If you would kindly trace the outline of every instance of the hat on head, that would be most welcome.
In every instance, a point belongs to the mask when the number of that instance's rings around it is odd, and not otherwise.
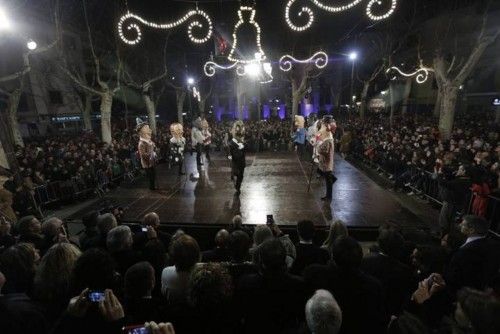
[[[149,125],[148,123],[143,121],[141,118],[137,117],[136,120],[136,132],[140,132],[141,130],[144,126]]]
[[[330,124],[335,122],[335,120],[334,120],[332,115],[325,115],[324,117],[323,115],[322,122],[326,124]]]

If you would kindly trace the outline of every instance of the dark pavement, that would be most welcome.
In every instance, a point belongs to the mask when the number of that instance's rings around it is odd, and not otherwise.
[[[162,223],[227,224],[235,213],[241,213],[246,224],[261,224],[266,222],[266,215],[273,214],[276,222],[283,225],[295,225],[300,219],[310,219],[318,225],[327,225],[333,219],[341,219],[350,227],[376,227],[388,221],[404,227],[426,227],[425,222],[420,221],[416,215],[403,207],[396,198],[340,157],[336,158],[336,175],[338,179],[333,188],[333,202],[324,204],[320,199],[324,194],[324,185],[313,172],[311,191],[307,191],[311,165],[307,162],[300,162],[295,153],[266,152],[247,157],[247,165],[240,198],[234,195],[234,189],[230,177],[230,162],[220,154],[212,154],[212,163],[203,165],[197,172],[194,156],[186,155],[187,176],[177,177],[177,167],[170,169],[164,164],[157,167],[158,183],[161,191],[151,192],[147,189],[147,181],[142,177],[133,182],[126,183],[109,193],[105,198],[73,215],[76,218],[84,212],[110,204],[126,207],[124,221],[139,221],[146,212],[155,211],[160,215]]]

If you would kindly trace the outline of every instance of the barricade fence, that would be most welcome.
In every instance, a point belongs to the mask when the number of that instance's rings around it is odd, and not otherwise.
[[[392,164],[374,156],[369,154],[360,154],[356,152],[351,152],[350,156],[356,160],[375,170],[380,171],[388,175],[393,180],[395,188],[401,188],[405,187],[411,189],[413,193],[423,196],[427,199],[439,205],[443,204],[440,194],[440,188],[437,175],[413,165],[408,165],[403,168],[394,168],[399,164]],[[477,214],[473,209],[473,204],[475,199],[480,196],[487,202],[484,216],[490,223],[492,231],[500,232],[500,197],[492,195],[485,196],[475,193],[470,190],[467,195],[464,205],[457,205],[458,210],[457,215],[472,214]]]

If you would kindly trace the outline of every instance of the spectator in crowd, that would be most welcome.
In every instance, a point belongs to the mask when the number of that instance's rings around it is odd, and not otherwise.
[[[53,245],[60,242],[68,242],[67,234],[64,226],[63,221],[56,217],[53,217],[46,220],[42,223],[42,233],[44,237],[44,249],[40,250],[43,255]]]
[[[152,295],[156,282],[155,275],[155,271],[149,262],[139,262],[129,267],[125,275],[124,286],[125,301],[123,306],[125,311],[126,319],[126,324],[134,325],[151,321],[161,321],[166,314],[161,301]]]
[[[325,264],[329,261],[329,256],[327,252],[316,245],[313,242],[315,231],[314,223],[312,221],[302,220],[297,223],[297,231],[299,239],[299,243],[295,245],[296,253],[296,257],[290,270],[291,273],[297,275],[302,275],[303,270],[308,266],[312,264]]]
[[[19,235],[19,242],[31,243],[40,251],[45,249],[45,245],[44,238],[42,234],[42,226],[39,220],[33,215],[23,217],[18,221],[17,226],[17,231]]]
[[[2,291],[4,294],[17,293],[31,294],[33,291],[33,279],[35,275],[36,267],[40,259],[38,251],[34,248],[33,244],[27,243],[19,243],[9,248],[0,255],[0,271],[5,275],[6,283],[3,287]]]
[[[2,175],[0,175],[0,217],[4,217],[4,218],[9,220],[9,222],[13,223],[17,222],[17,217],[12,207],[13,203],[13,191],[8,190],[9,186],[8,179]]]
[[[231,276],[224,266],[218,263],[207,263],[198,265],[192,272],[189,283],[189,294],[188,299],[191,307],[195,325],[198,329],[190,332],[197,333],[203,332],[212,333],[232,333],[237,326],[236,312],[232,306],[233,290],[233,286]],[[193,323],[193,319],[187,319],[187,321]]]
[[[457,290],[465,286],[478,289],[484,289],[491,281],[500,268],[500,258],[498,255],[500,248],[498,242],[492,240],[487,237],[489,227],[489,223],[483,218],[477,216],[469,215],[463,217],[460,227],[461,231],[467,238],[465,242],[453,256],[445,273],[445,279],[448,285],[455,290]]]
[[[260,245],[259,250],[260,265],[261,271],[256,274],[249,274],[241,278],[237,290],[237,306],[244,320],[244,333],[258,333],[262,332],[277,333],[296,328],[304,317],[305,289],[302,279],[287,273],[286,251],[282,243],[278,240],[269,239]]]
[[[162,288],[162,292],[171,303],[177,300],[185,300],[187,297],[187,291],[189,279],[189,276],[197,263],[201,260],[201,254],[199,246],[196,240],[192,237],[186,234],[183,234],[178,237],[173,239],[169,252],[173,266],[167,267],[163,270],[161,280]]]
[[[134,235],[134,244],[137,249],[142,249],[148,240],[157,238],[163,245],[167,250],[173,237],[167,233],[160,230],[160,219],[157,213],[151,212],[145,215],[142,220],[141,224],[147,231],[142,231]]]
[[[251,249],[250,248],[250,253],[253,257],[254,256],[258,248],[261,244],[267,240],[273,239],[273,234],[270,228],[266,225],[257,225],[254,232],[253,237],[253,245]]]
[[[225,262],[230,260],[229,243],[230,236],[227,230],[221,228],[217,233],[215,237],[215,248],[211,250],[205,251],[202,254],[202,262]]]
[[[411,294],[415,288],[416,282],[410,267],[402,263],[398,260],[401,256],[401,251],[404,246],[404,238],[400,233],[392,229],[381,229],[379,235],[377,242],[379,247],[379,252],[371,253],[363,258],[361,267],[362,271],[374,277],[379,280],[383,287],[385,292],[385,304],[390,315],[398,315],[403,306],[409,299]]]
[[[84,334],[93,332],[110,333],[120,333],[124,324],[125,316],[123,308],[120,302],[112,290],[108,289],[103,291],[103,300],[98,303],[97,307],[93,301],[88,297],[89,289],[85,289],[77,296],[71,299],[65,313],[55,327],[53,333],[58,334],[69,333]]]
[[[363,253],[361,247],[357,241],[349,237],[339,237],[334,243],[332,250],[332,259],[334,263],[327,265],[311,265],[304,273],[304,278],[309,288],[316,289],[326,289],[334,295],[342,311],[342,324],[340,333],[383,333],[388,323],[388,317],[385,308],[383,288],[380,282],[373,277],[363,273],[360,269],[363,257]]]
[[[107,249],[107,237],[108,233],[118,225],[116,219],[114,215],[110,213],[105,213],[97,217],[97,227],[98,235],[87,241],[84,250],[91,248],[98,248]]]
[[[79,233],[79,244],[82,249],[86,249],[90,248],[88,244],[91,240],[99,235],[97,227],[98,214],[97,211],[92,211],[82,216],[82,223],[84,226],[86,228]]]
[[[456,331],[468,329],[470,333],[482,333],[491,334],[500,332],[500,301],[492,296],[486,293],[468,288],[465,288],[458,292],[457,300],[457,304],[454,316],[456,323]]]
[[[0,327],[3,334],[16,334],[20,333],[27,334],[44,334],[49,332],[50,325],[46,320],[40,307],[35,303],[24,293],[3,293],[2,289],[6,282],[5,276],[0,271]]]
[[[248,274],[252,273],[256,273],[256,267],[250,260],[249,250],[251,245],[251,240],[247,233],[241,230],[237,230],[231,233],[229,241],[230,261],[226,266],[230,273],[232,277],[235,287],[242,276]]]
[[[11,223],[4,218],[6,217],[0,217],[0,254],[11,246],[13,246],[16,242],[15,238],[11,233]]]
[[[287,256],[286,257],[287,268],[290,269],[296,257],[296,250],[294,245],[289,236],[289,235],[283,233],[279,227],[275,222],[272,222],[269,226],[272,232],[274,237],[282,243],[286,251]]]
[[[343,221],[339,220],[337,220],[331,224],[330,225],[328,235],[321,248],[327,251],[328,252],[330,257],[331,257],[331,251],[333,244],[338,237],[343,236],[348,236],[348,231]]]
[[[317,290],[311,298],[307,302],[305,308],[305,315],[308,328],[312,334],[335,334],[339,333],[342,322],[342,312],[337,302],[330,292],[323,290]]]
[[[98,248],[94,248],[83,252],[76,262],[73,272],[73,293],[76,291],[82,291],[87,288],[91,291],[103,291],[106,289],[115,289],[119,283],[119,278],[115,270],[115,263],[109,253],[104,250]]]
[[[136,251],[132,249],[133,243],[132,233],[129,227],[124,225],[123,225],[112,228],[107,235],[106,244],[108,250],[115,262],[116,266],[116,270],[123,276],[124,276],[127,269],[134,264],[140,261],[140,254]]]
[[[45,255],[42,257],[34,278],[34,295],[37,301],[41,303],[45,312],[46,316],[49,321],[54,322],[66,307],[71,297],[71,281],[73,270],[77,260],[81,254],[80,250],[75,246],[69,243],[58,243],[49,248]]]
[[[243,220],[241,216],[242,215],[235,215],[232,219],[231,223],[228,229],[229,233],[231,233],[235,231],[243,231],[249,235],[250,236],[252,236],[253,233],[252,232],[250,229],[243,225]]]

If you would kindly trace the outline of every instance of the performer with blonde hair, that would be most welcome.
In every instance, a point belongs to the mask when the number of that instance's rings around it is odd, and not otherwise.
[[[202,122],[202,133],[205,139],[204,140],[203,144],[204,148],[205,156],[208,162],[210,162],[210,152],[211,138],[212,136],[209,130],[210,130],[208,121],[205,118]]]
[[[182,124],[178,123],[172,123],[170,127],[170,131],[173,137],[170,140],[170,160],[172,164],[178,164],[178,174],[182,175],[186,174],[182,171],[183,167],[184,157],[184,152],[186,143],[186,139],[183,136],[184,130]]]
[[[321,127],[318,133],[316,143],[316,148],[318,163],[318,167],[321,174],[325,179],[326,189],[326,195],[321,199],[325,201],[331,201],[332,197],[332,190],[333,184],[336,180],[336,178],[333,174],[334,168],[334,145],[333,132],[335,132],[336,124],[331,115],[323,116],[321,123]]]

